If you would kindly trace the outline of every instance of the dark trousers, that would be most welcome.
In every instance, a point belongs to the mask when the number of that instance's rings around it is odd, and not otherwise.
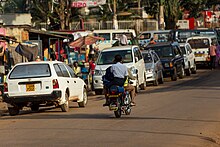
[[[211,69],[215,69],[215,66],[216,56],[210,56],[210,67]]]

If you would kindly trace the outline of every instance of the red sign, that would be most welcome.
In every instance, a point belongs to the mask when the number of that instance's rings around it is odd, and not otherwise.
[[[105,4],[106,2],[106,0],[83,0],[79,1],[73,1],[71,6],[74,7],[78,8],[87,7],[92,7]]]

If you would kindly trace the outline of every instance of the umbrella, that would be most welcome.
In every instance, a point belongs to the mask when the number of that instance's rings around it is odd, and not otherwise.
[[[102,40],[103,42],[104,38],[95,36],[88,35],[90,36],[87,36],[81,37],[74,41],[69,44],[69,46],[74,47],[82,47],[84,45],[91,45],[95,43],[100,40]]]

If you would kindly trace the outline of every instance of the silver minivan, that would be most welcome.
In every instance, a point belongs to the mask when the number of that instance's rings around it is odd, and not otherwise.
[[[115,55],[119,54],[122,56],[123,60],[123,64],[124,64],[129,68],[130,68],[133,75],[133,76],[137,78],[134,80],[132,80],[133,86],[135,86],[136,90],[136,92],[139,92],[140,88],[143,89],[144,89],[146,85],[145,78],[145,71],[146,73],[143,57],[140,50],[138,46],[134,45],[129,45],[131,46],[120,46],[104,49],[101,51],[97,59],[96,64],[93,83],[94,89],[96,94],[102,94],[103,88],[102,76],[104,75],[107,68],[113,64],[115,64],[113,62]]]

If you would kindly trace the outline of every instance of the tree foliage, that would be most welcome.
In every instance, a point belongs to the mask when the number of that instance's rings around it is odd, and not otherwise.
[[[192,17],[197,18],[201,16],[201,15],[200,11],[201,12],[206,8],[207,0],[192,0],[194,1],[190,0],[180,0],[180,5],[183,9],[184,10],[190,11],[189,12],[189,17]]]

